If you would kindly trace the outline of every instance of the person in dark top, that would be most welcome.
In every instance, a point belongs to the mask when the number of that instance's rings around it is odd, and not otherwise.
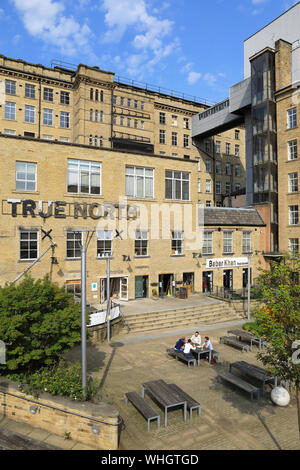
[[[183,337],[179,339],[176,343],[174,348],[175,352],[183,352],[183,351],[186,341],[185,337]]]

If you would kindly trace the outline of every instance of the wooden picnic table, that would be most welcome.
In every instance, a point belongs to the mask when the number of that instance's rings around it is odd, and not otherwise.
[[[205,349],[201,347],[197,347],[196,349],[191,349],[191,353],[196,356],[197,356],[197,365],[200,366],[200,361],[201,355],[203,355],[209,353],[209,363],[211,363],[212,355],[212,350]]]
[[[165,421],[164,422],[165,428],[167,425],[167,413],[170,408],[177,406],[183,406],[184,421],[186,421],[187,409],[187,401],[180,398],[164,380],[156,380],[148,382],[142,384],[142,397],[144,397],[145,392],[152,396],[158,403],[158,404],[164,408]]]
[[[266,383],[273,381],[276,388],[278,380],[276,376],[268,377],[266,373],[266,370],[260,367],[253,364],[248,363],[245,361],[236,361],[238,362],[231,363],[229,367],[229,371],[231,374],[232,368],[234,368],[238,370],[244,375],[251,377],[261,382],[263,395],[264,395],[265,387]]]
[[[241,340],[239,341],[246,341],[250,342],[250,349],[252,352],[252,344],[254,343],[258,343],[259,350],[260,349],[261,349],[263,345],[263,338],[259,337],[257,337],[253,334],[244,330],[237,329],[234,329],[227,331],[227,334],[232,334],[236,336]]]

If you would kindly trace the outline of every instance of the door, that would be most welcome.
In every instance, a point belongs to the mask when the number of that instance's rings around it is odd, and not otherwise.
[[[120,287],[120,300],[128,300],[128,279],[127,277],[123,277],[121,278]]]
[[[224,290],[232,290],[233,284],[233,271],[231,270],[224,270],[223,275],[223,284]]]
[[[207,272],[203,272],[203,292],[213,292],[213,272],[211,271]]]
[[[142,298],[146,298],[147,296],[147,292],[148,276],[136,276],[135,279],[135,298],[137,299]]]

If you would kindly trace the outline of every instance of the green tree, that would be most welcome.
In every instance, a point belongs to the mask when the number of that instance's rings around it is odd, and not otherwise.
[[[0,288],[0,338],[6,345],[6,365],[0,365],[0,373],[5,374],[12,373],[25,373],[32,372],[44,366],[52,365],[58,362],[63,353],[71,348],[81,340],[81,329],[80,304],[74,304],[72,295],[68,294],[64,288],[60,288],[51,282],[48,277],[35,281],[27,275],[23,281],[16,285]]]
[[[300,368],[299,361],[295,359],[295,351],[294,346],[296,341],[300,340],[300,256],[285,256],[281,262],[271,262],[271,271],[263,271],[258,280],[258,285],[265,303],[265,305],[257,309],[254,313],[257,324],[257,331],[268,343],[268,347],[259,353],[258,357],[271,373],[288,382],[296,391],[298,414],[299,434],[300,432]]]

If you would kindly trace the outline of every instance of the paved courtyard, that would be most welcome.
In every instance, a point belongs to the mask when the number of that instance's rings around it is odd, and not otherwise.
[[[271,386],[267,386],[267,394],[258,401],[251,402],[249,394],[227,384],[220,384],[217,380],[218,372],[228,369],[229,363],[238,360],[259,364],[256,358],[257,349],[253,347],[253,352],[242,352],[226,345],[218,344],[220,336],[227,332],[229,324],[205,326],[199,328],[201,336],[208,335],[216,349],[221,353],[221,359],[217,365],[211,365],[202,360],[200,367],[189,368],[183,363],[165,355],[166,347],[172,347],[182,332],[159,332],[155,335],[133,336],[125,334],[112,338],[111,344],[105,343],[96,348],[90,345],[88,349],[88,367],[94,376],[98,378],[104,394],[109,402],[116,405],[124,421],[120,442],[120,449],[165,450],[204,450],[212,449],[253,450],[300,449],[300,443],[298,431],[296,401],[293,395],[289,405],[284,408],[274,406],[270,399]],[[151,423],[151,431],[147,433],[147,422],[131,404],[125,405],[124,392],[136,390],[141,393],[141,385],[144,381],[163,379],[169,383],[175,383],[202,404],[202,414],[199,418],[194,411],[193,420],[183,421],[182,409],[168,412],[168,426],[157,428],[156,422]],[[146,399],[160,413],[162,422],[163,413],[147,395]],[[241,322],[236,322],[239,327]]]

